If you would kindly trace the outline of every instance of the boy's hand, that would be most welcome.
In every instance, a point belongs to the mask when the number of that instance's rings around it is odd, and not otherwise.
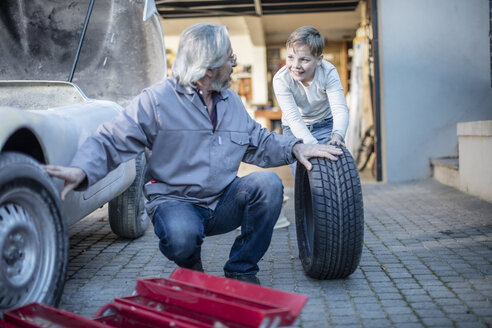
[[[334,161],[338,160],[337,156],[339,156],[343,154],[342,150],[332,145],[314,144],[305,144],[299,143],[295,144],[292,151],[297,160],[305,166],[308,171],[312,169],[312,165],[309,161],[310,158],[315,157],[323,157],[328,159]]]
[[[67,167],[52,165],[45,165],[43,167],[50,176],[56,177],[61,179],[65,181],[64,187],[60,194],[60,199],[65,200],[67,194],[71,191],[75,189],[86,177],[85,172],[81,169],[77,167]]]
[[[326,143],[329,145],[342,146],[346,147],[345,146],[344,142],[343,137],[336,133],[333,133],[332,136],[331,140]]]

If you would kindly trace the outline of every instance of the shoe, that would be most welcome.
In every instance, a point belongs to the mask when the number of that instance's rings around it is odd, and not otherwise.
[[[193,265],[190,269],[195,271],[204,272],[204,269],[203,268],[201,259]]]
[[[259,279],[256,275],[252,274],[233,275],[230,275],[226,274],[225,277],[227,278],[234,279],[240,281],[254,284],[259,285],[261,285],[261,283]]]
[[[184,268],[196,271],[203,272],[204,272],[201,259],[190,266],[181,266]]]

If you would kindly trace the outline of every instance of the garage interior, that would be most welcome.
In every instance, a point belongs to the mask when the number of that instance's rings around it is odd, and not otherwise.
[[[300,26],[311,25],[318,29],[325,38],[324,58],[335,65],[342,81],[350,114],[350,121],[346,137],[346,145],[351,152],[359,167],[361,178],[364,182],[379,181],[376,151],[377,147],[375,122],[378,122],[374,105],[376,101],[374,69],[373,24],[372,20],[373,14],[372,1],[327,0],[299,1],[258,0],[222,1],[177,1],[157,0],[155,5],[161,17],[165,38],[168,72],[168,76],[176,52],[180,33],[187,27],[198,22],[214,22],[228,27],[233,49],[239,60],[232,77],[233,81],[231,88],[240,95],[246,108],[252,117],[270,130],[281,133],[281,112],[277,105],[271,82],[275,72],[285,64],[285,42],[291,32]],[[279,173],[286,184],[292,183],[288,170],[281,169]]]

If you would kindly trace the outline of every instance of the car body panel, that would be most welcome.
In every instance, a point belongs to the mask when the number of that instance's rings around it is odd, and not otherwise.
[[[128,1],[124,0],[95,1],[91,0],[1,0],[0,5],[0,46],[2,50],[0,63],[0,207],[3,217],[0,221],[0,314],[4,310],[31,302],[41,302],[56,306],[61,297],[68,264],[68,241],[67,228],[94,210],[108,202],[108,220],[113,232],[125,238],[137,238],[144,234],[150,221],[144,210],[145,206],[142,190],[143,176],[145,169],[145,157],[141,155],[135,160],[124,163],[86,190],[70,192],[63,203],[57,196],[63,185],[63,181],[49,176],[40,165],[45,164],[68,166],[77,150],[102,122],[114,119],[140,91],[166,77],[166,61],[163,32],[153,0]]]
[[[143,22],[143,16],[152,13],[150,1],[105,0],[95,2],[89,21],[72,81],[80,87],[89,98],[111,100],[124,106],[145,87],[149,86],[166,76],[166,59],[163,34],[159,16],[155,13]],[[2,0],[0,20],[0,47],[2,51],[2,58],[0,62],[0,80],[35,80],[68,81],[73,65],[90,0],[69,0],[65,1],[47,0]]]
[[[24,129],[32,133],[41,147],[45,164],[68,166],[78,148],[97,128],[103,122],[112,119],[122,111],[122,107],[110,101],[87,99],[75,84],[65,82],[39,81],[0,81],[0,137],[0,146],[2,150],[17,131]],[[64,203],[64,212],[67,224],[70,225],[99,207],[124,191],[131,183],[135,176],[134,162],[130,161],[121,165],[103,179],[84,191],[71,193]],[[31,99],[39,99],[40,106],[35,110],[36,104]],[[58,188],[62,187],[62,181],[55,181]]]

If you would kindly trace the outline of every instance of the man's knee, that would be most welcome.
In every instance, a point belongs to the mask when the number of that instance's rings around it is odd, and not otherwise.
[[[265,172],[267,180],[268,181],[267,188],[269,188],[269,191],[283,194],[283,186],[282,181],[276,173],[272,172]]]
[[[172,260],[177,261],[183,260],[191,256],[200,246],[204,238],[202,225],[197,220],[179,213],[168,212],[164,214],[158,210],[154,216],[154,227],[156,235],[160,238],[159,247],[166,257]]]
[[[262,200],[267,203],[272,204],[281,203],[283,199],[283,186],[282,181],[276,173],[269,171],[259,171],[251,174],[249,183],[252,188],[256,189],[261,195]]]
[[[276,194],[281,193],[283,194],[283,185],[281,180],[278,175],[274,172],[268,171],[264,171],[260,172],[257,172],[256,180],[257,178],[259,188],[263,191],[269,193],[269,194],[274,193]]]
[[[169,230],[164,238],[160,238],[160,244],[159,242],[160,249],[164,254],[167,257],[172,260],[177,262],[184,261],[194,254],[201,244],[203,236],[197,231],[193,231],[190,229],[178,229],[174,230]]]

